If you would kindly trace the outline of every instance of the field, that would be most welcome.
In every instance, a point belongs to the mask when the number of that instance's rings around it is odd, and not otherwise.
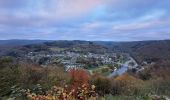
[[[104,76],[108,76],[110,73],[111,75],[112,69],[109,68],[108,65],[102,65],[104,66],[100,66],[95,68],[91,68],[87,69],[91,75],[96,74],[100,74]]]

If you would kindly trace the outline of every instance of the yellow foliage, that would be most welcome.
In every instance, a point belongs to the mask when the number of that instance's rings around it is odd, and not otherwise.
[[[115,78],[114,80],[118,82],[122,82],[128,84],[134,84],[139,83],[143,83],[143,81],[139,79],[134,77],[135,76],[132,76],[127,73],[124,74]]]

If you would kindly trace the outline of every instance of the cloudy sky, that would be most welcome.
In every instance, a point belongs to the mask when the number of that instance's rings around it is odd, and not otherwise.
[[[155,40],[170,39],[170,0],[0,0],[0,39],[37,39],[60,40],[92,40],[115,41],[127,41],[150,40]]]

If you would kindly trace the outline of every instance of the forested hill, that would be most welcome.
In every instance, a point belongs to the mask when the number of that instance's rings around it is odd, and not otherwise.
[[[146,60],[154,61],[163,60],[169,60],[170,58],[170,40],[159,40],[155,41],[145,41],[129,42],[95,42],[101,44],[108,47],[109,48],[113,50],[111,51],[120,52],[125,52],[129,53],[139,62]]]
[[[8,51],[10,52],[14,50],[16,51],[20,51],[17,53],[19,53],[22,51],[23,54],[24,50],[26,50],[30,51],[35,50],[40,50],[38,51],[45,50],[49,50],[49,48],[53,47],[57,47],[57,49],[65,48],[63,49],[65,50],[76,51],[81,52],[79,51],[88,52],[92,52],[103,53],[112,51],[113,52],[125,52],[131,54],[139,63],[143,61],[157,61],[161,59],[162,60],[169,60],[170,58],[170,40],[164,40],[150,41],[146,41],[128,42],[115,42],[109,41],[111,42],[101,41],[78,41],[80,40],[70,41],[63,40],[58,41],[40,40],[0,40],[0,53],[1,55],[7,52]],[[16,48],[12,48],[11,50],[11,46]]]

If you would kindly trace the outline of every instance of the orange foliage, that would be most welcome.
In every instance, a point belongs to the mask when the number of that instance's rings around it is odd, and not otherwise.
[[[137,78],[133,76],[128,74],[129,73],[126,73],[122,75],[117,77],[117,78],[114,79],[115,85],[115,87],[119,90],[116,92],[126,95],[133,95],[138,93],[139,90],[140,92],[140,90],[143,85],[143,81],[139,79],[137,79]]]
[[[70,68],[69,73],[71,77],[71,83],[73,87],[79,87],[84,84],[88,84],[89,78],[90,78],[88,73],[84,70],[79,68],[72,68],[74,69],[71,69]]]
[[[132,76],[127,73],[126,73],[122,75],[117,77],[116,79],[115,77],[115,81],[123,82],[127,84],[131,84],[140,83],[143,81],[139,79],[138,79],[133,76]]]

